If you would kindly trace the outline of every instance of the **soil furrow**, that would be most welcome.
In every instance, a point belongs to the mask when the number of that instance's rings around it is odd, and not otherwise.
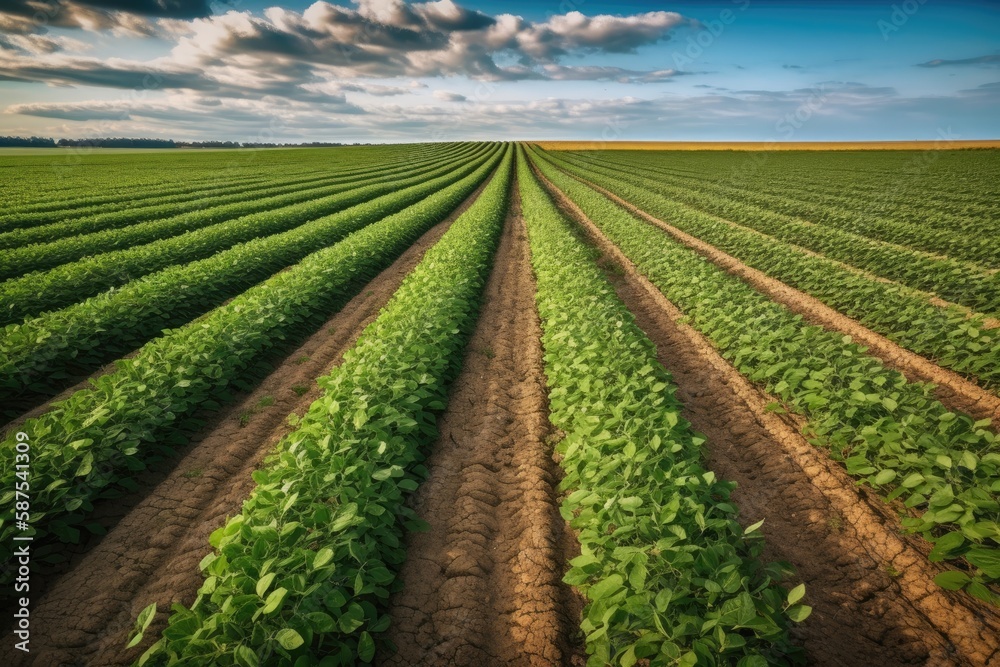
[[[56,581],[32,609],[32,656],[4,654],[9,645],[0,651],[0,662],[17,665],[129,665],[159,636],[172,602],[192,603],[203,579],[197,564],[209,552],[208,535],[238,511],[254,486],[250,475],[263,458],[292,427],[286,421],[291,412],[302,414],[321,393],[315,380],[335,366],[400,285],[403,279],[480,193],[485,183],[445,220],[430,230],[289,356],[247,397],[223,411],[217,421],[192,442],[181,460],[157,486],[135,505],[94,548]],[[160,612],[140,647],[125,651],[127,636],[139,611],[155,600]]]
[[[570,176],[591,187],[638,217],[656,226],[727,272],[742,279],[758,291],[804,317],[808,322],[849,335],[857,342],[869,348],[869,352],[887,366],[899,371],[909,379],[930,382],[936,385],[935,397],[950,409],[966,413],[976,419],[992,419],[995,426],[1000,424],[1000,397],[966,378],[898,345],[817,299],[743,263],[738,259],[648,213],[604,188],[586,179],[566,172]]]
[[[556,488],[560,475],[546,440],[549,429],[539,323],[534,304],[534,283],[525,231],[515,199],[485,292],[483,311],[467,348],[462,372],[453,387],[447,409],[439,421],[440,435],[426,463],[430,474],[410,502],[419,515],[431,524],[429,531],[408,537],[407,560],[401,572],[402,589],[391,600],[389,637],[398,650],[377,656],[382,665],[571,665],[581,603],[561,579],[576,542],[559,513]]]
[[[658,291],[573,203],[547,183],[565,212],[575,219],[614,267],[607,271],[618,292],[657,347],[659,361],[673,374],[687,419],[708,438],[706,453],[711,469],[721,477],[739,484],[733,496],[746,525],[763,519],[769,559],[789,561],[807,587],[807,603],[814,607],[814,614],[793,632],[806,650],[813,665],[987,665],[1000,647],[1000,619],[995,612],[964,594],[945,591],[931,581],[941,569],[927,561],[924,553],[900,533],[899,522],[821,451],[810,445],[793,425],[765,407],[775,399],[758,390],[723,358],[705,337],[683,322],[683,314]]]

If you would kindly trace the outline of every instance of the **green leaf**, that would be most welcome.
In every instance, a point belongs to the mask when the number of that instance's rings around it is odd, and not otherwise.
[[[268,590],[276,575],[275,573],[269,573],[259,579],[256,585],[256,592],[259,597],[263,597],[265,592]]]
[[[367,422],[369,418],[367,411],[363,408],[358,408],[355,413],[353,417],[353,421],[354,427],[357,430],[361,429]]]
[[[275,638],[281,646],[287,650],[293,650],[299,647],[304,643],[304,639],[302,637],[296,630],[289,628],[284,628],[279,630]]]
[[[796,605],[789,608],[787,612],[788,617],[794,622],[798,623],[803,621],[812,613],[812,607],[805,605]]]
[[[142,610],[139,614],[136,621],[133,636],[125,648],[132,648],[138,645],[142,640],[146,629],[148,628],[155,616],[158,605],[154,602]]]
[[[969,576],[962,572],[951,570],[939,574],[934,577],[934,582],[941,587],[947,590],[959,590],[971,581]]]
[[[327,633],[333,632],[336,628],[336,623],[332,617],[328,614],[323,612],[311,612],[305,616],[312,627],[316,632]]]
[[[94,458],[93,452],[88,451],[83,456],[74,476],[81,477],[88,475],[92,470]]]
[[[989,577],[993,579],[1000,578],[1000,554],[997,550],[983,547],[977,547],[972,549],[965,554],[965,558],[972,564],[984,572]]]
[[[790,590],[787,596],[787,605],[794,605],[805,596],[805,583],[796,586]]]
[[[343,506],[337,517],[331,525],[331,530],[334,532],[342,531],[353,524],[358,512],[358,505],[354,502]]]
[[[956,531],[946,534],[935,540],[933,548],[928,555],[929,560],[933,562],[938,562],[952,556],[952,553],[961,548],[965,545],[966,539],[962,532]]]
[[[747,535],[756,531],[764,524],[764,519],[755,523],[748,527],[744,531],[744,535]]]
[[[338,620],[338,625],[341,631],[346,634],[352,633],[363,625],[364,621],[364,609],[358,604],[352,602],[346,611],[342,614]]]
[[[324,547],[319,551],[317,552],[312,565],[313,569],[319,569],[328,563],[334,557],[334,553],[332,549]]]
[[[241,644],[236,647],[233,653],[233,656],[236,663],[242,667],[259,667],[259,658],[256,652],[247,646]]]
[[[588,589],[587,594],[590,599],[596,601],[608,596],[616,592],[621,588],[624,581],[623,577],[617,574],[613,574],[599,582]]]
[[[142,610],[138,616],[137,620],[137,624],[140,630],[144,631],[148,628],[155,616],[157,609],[157,604],[154,602]]]
[[[262,614],[269,615],[279,610],[285,597],[288,593],[287,589],[282,587],[271,592],[266,599],[265,604],[262,610]]]
[[[359,637],[358,648],[358,657],[365,663],[371,662],[375,654],[375,643],[371,636],[367,631],[363,631]]]
[[[889,483],[895,479],[896,475],[896,471],[891,469],[885,469],[878,473],[875,478],[874,483],[879,486]]]
[[[627,497],[619,499],[619,504],[625,509],[630,510],[634,510],[641,506],[643,502],[642,498],[635,496]]]

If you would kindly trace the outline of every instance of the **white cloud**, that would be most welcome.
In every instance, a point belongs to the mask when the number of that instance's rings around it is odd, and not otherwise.
[[[960,122],[989,114],[1000,104],[1000,84],[972,89],[951,97],[905,97],[888,88],[867,87],[857,83],[826,82],[813,88],[778,91],[759,90],[652,97],[625,96],[609,99],[575,99],[554,97],[540,100],[478,99],[470,94],[463,100],[401,104],[395,96],[381,99],[378,104],[322,103],[273,97],[256,100],[191,94],[186,92],[156,93],[147,99],[14,105],[6,112],[70,123],[70,136],[159,136],[180,139],[231,139],[243,141],[411,141],[414,133],[441,140],[518,138],[639,139],[721,138],[798,139],[822,138],[830,129],[867,131],[873,117],[892,118],[897,125],[915,128],[913,137],[932,136],[939,127],[927,117],[947,118],[961,135]],[[439,101],[449,91],[436,91],[432,96]]]
[[[467,100],[466,96],[458,93],[442,90],[435,90],[432,94],[435,99],[447,102],[463,102]]]
[[[596,50],[614,53],[631,53],[641,46],[654,43],[666,38],[672,29],[691,23],[680,14],[673,12],[658,11],[623,17],[606,15],[589,17],[576,10],[563,15],[554,16],[544,23],[526,26],[516,33],[515,37],[520,51],[540,61],[552,61],[561,56],[574,51],[585,50]]]

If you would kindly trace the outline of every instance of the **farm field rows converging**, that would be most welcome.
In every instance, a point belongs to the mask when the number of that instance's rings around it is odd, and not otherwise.
[[[0,394],[2,422],[0,556],[14,564],[23,538],[30,535],[31,654],[0,647],[0,663],[15,665],[686,665],[991,665],[1000,661],[1000,370],[1000,149],[941,151],[921,162],[908,150],[738,152],[606,149],[514,142],[465,142],[370,146],[82,156],[78,165],[27,156],[0,157],[0,168],[20,166],[0,194]],[[7,633],[13,632],[15,567],[0,568]]]

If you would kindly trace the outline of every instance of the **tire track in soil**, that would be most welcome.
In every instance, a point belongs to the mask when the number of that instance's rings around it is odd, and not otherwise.
[[[682,321],[683,313],[667,300],[573,203],[547,182],[564,212],[576,221],[602,253],[602,266],[641,327],[656,345],[659,360],[673,376],[687,420],[708,438],[705,451],[710,470],[739,485],[732,495],[745,525],[764,519],[762,530],[767,541],[766,559],[789,561],[796,569],[796,579],[807,583],[807,603],[815,607],[811,618],[793,628],[793,637],[805,648],[811,664],[850,667],[861,665],[991,665],[1000,655],[1000,617],[995,611],[964,594],[943,590],[931,580],[942,569],[926,560],[926,549],[900,532],[898,520],[878,498],[858,487],[845,471],[802,437],[797,425],[764,408],[775,399],[758,390],[717,352],[707,339]]]
[[[535,286],[515,182],[513,202],[485,292],[482,313],[466,350],[463,370],[453,386],[446,411],[439,420],[440,435],[426,462],[430,475],[410,500],[415,511],[431,525],[428,532],[411,534],[407,541],[407,558],[400,575],[403,587],[389,602],[393,624],[387,634],[398,651],[381,651],[375,663],[387,666],[438,665],[582,665],[579,648],[574,644],[582,602],[562,580],[567,560],[579,553],[575,537],[560,515],[556,487],[561,476],[546,439],[550,431],[539,322],[534,303]]]
[[[584,178],[567,172],[563,173],[599,192],[635,216],[661,229],[677,241],[698,253],[726,272],[739,278],[758,291],[803,317],[807,322],[851,336],[858,343],[868,348],[868,353],[877,358],[885,365],[902,373],[909,380],[918,380],[935,384],[935,398],[950,409],[965,413],[977,420],[987,418],[992,419],[994,432],[1000,425],[1000,396],[955,372],[938,365],[931,360],[905,348],[824,303],[818,299],[760,271],[704,241],[679,229],[643,210],[605,188]]]
[[[129,665],[159,637],[173,602],[192,603],[203,581],[198,564],[209,551],[208,535],[238,511],[254,486],[251,474],[284,435],[293,429],[285,420],[292,411],[301,415],[321,395],[316,380],[342,361],[342,356],[395,292],[402,280],[485,188],[488,179],[443,221],[428,231],[290,355],[246,398],[223,411],[216,421],[195,438],[173,470],[123,517],[112,530],[50,587],[31,610],[32,630],[30,658],[10,647],[12,643],[0,648],[0,664],[47,666],[66,665]],[[155,600],[159,612],[140,646],[126,651],[127,636],[139,611]],[[275,403],[261,410],[256,407],[268,395]],[[244,427],[240,416],[256,409]],[[292,387],[309,387],[301,397]]]

